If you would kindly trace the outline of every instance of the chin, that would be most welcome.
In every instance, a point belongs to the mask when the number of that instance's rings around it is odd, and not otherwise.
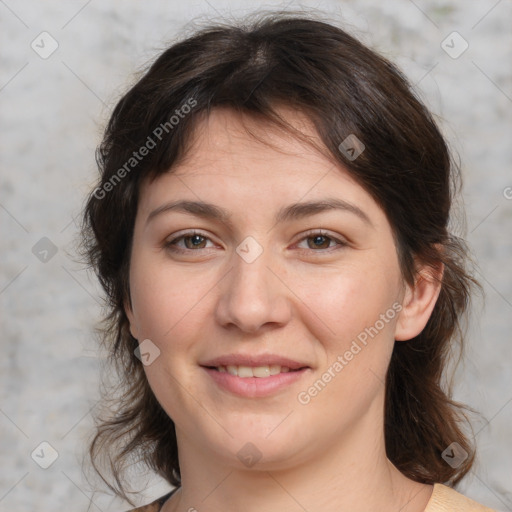
[[[308,446],[311,446],[311,441],[304,443],[283,426],[278,424],[283,421],[284,416],[272,421],[272,426],[259,429],[255,428],[248,417],[247,422],[239,421],[231,429],[229,424],[223,424],[232,437],[227,434],[221,438],[211,439],[213,451],[218,453],[219,457],[226,460],[226,464],[241,468],[260,470],[278,470],[292,467],[299,462],[299,458],[303,458]]]

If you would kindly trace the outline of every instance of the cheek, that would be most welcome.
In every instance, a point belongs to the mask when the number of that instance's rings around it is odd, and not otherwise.
[[[193,274],[172,267],[161,263],[159,258],[140,256],[132,261],[132,266],[130,274],[130,283],[132,302],[135,320],[142,336],[152,339],[157,343],[162,342],[178,330],[186,328],[190,323],[190,318],[197,315],[202,298],[208,288],[208,281],[204,279],[195,278]]]
[[[310,313],[309,329],[320,343],[318,360],[320,365],[316,374],[302,391],[302,395],[296,398],[300,404],[312,403],[315,410],[331,409],[333,403],[340,404],[349,419],[363,414],[376,395],[382,392],[386,374],[394,344],[394,332],[400,306],[397,300],[399,293],[399,267],[377,261],[370,262],[361,260],[351,265],[346,265],[328,277],[311,276],[303,280],[303,294],[308,297],[304,314],[308,309],[314,311],[318,317]]]
[[[350,422],[365,414],[376,396],[383,392],[386,374],[394,344],[394,331],[400,305],[396,302],[397,288],[389,282],[389,275],[382,272],[359,272],[353,271],[333,278],[324,288],[311,296],[309,307],[319,314],[321,321],[311,322],[309,327],[318,326],[314,336],[321,344],[319,360],[321,363],[315,375],[307,382],[297,400],[311,416],[322,415],[327,411],[342,422]]]
[[[194,352],[199,333],[210,332],[202,322],[211,317],[205,309],[208,301],[205,294],[216,282],[198,278],[198,273],[192,274],[171,269],[170,265],[159,264],[154,257],[145,260],[140,256],[132,262],[132,270],[130,276],[133,309],[139,332],[139,341],[149,339],[159,349],[159,355],[151,364],[143,367],[154,394],[172,418],[180,418],[180,410],[187,401],[179,382],[190,382],[190,377],[195,369],[193,362],[197,359]]]
[[[354,264],[323,275],[301,275],[299,292],[296,294],[304,298],[304,315],[309,308],[311,320],[316,316],[316,320],[311,322],[311,326],[318,325],[317,338],[337,348],[342,348],[344,344],[353,339],[366,328],[373,326],[379,319],[381,314],[385,314],[389,311],[387,321],[383,327],[379,324],[380,330],[387,333],[393,329],[396,316],[392,307],[397,301],[398,293],[398,273],[396,268],[385,268],[381,265],[371,264]]]

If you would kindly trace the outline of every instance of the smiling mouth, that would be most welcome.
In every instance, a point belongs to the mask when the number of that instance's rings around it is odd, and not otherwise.
[[[261,378],[266,378],[283,373],[291,373],[300,371],[309,367],[306,366],[295,369],[290,369],[289,367],[277,365],[265,365],[254,367],[239,365],[241,366],[231,365],[225,366],[205,366],[205,368],[218,371],[220,373],[225,373],[242,378],[250,378],[254,377]]]

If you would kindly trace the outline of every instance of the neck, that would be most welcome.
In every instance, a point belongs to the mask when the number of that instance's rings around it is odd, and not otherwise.
[[[295,512],[299,510],[331,512],[345,510],[352,512],[366,512],[370,510],[412,512],[422,512],[430,498],[432,486],[417,483],[405,477],[386,457],[383,425],[375,421],[375,415],[369,411],[354,428],[340,435],[337,446],[331,445],[316,453],[314,457],[288,467],[282,465],[257,469],[259,464],[247,469],[241,469],[227,459],[219,460],[217,453],[207,453],[180,430],[176,430],[179,450],[182,481],[181,489],[165,505],[161,512],[202,512],[231,511],[258,512],[262,510],[269,512]],[[372,404],[378,408],[382,405]]]

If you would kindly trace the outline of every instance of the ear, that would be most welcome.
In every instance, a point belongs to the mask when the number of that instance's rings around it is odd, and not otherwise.
[[[417,277],[413,286],[406,283],[406,289],[402,305],[403,307],[398,318],[395,331],[395,340],[400,341],[404,341],[409,340],[420,334],[425,327],[431,315],[441,290],[441,286],[444,270],[444,265],[441,262],[436,268],[424,266],[417,270]]]
[[[124,309],[125,313],[128,318],[129,322],[129,326],[130,332],[133,337],[138,340],[139,338],[139,332],[136,320],[135,321],[135,316],[132,309],[131,301],[132,300],[128,299],[124,301]]]

